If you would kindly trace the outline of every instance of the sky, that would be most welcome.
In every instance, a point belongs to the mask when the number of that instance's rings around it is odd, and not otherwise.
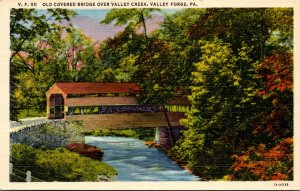
[[[100,20],[104,19],[106,15],[110,10],[108,9],[103,9],[99,10],[95,9],[74,9],[74,11],[76,11],[79,17],[80,16],[85,16],[89,17],[93,19]],[[177,11],[182,9],[164,9],[163,11],[169,14],[175,13]]]
[[[104,19],[106,15],[110,10],[108,9],[98,9],[100,10],[92,9],[74,9],[75,13],[76,11],[78,15],[71,19],[72,24],[78,27],[83,30],[85,34],[94,40],[94,41],[101,42],[108,38],[113,38],[118,32],[122,31],[126,27],[122,26],[114,26],[114,24],[100,24],[100,21]],[[153,17],[150,20],[146,21],[147,31],[150,33],[156,29],[159,28],[160,23],[162,23],[164,19],[164,18],[163,14],[159,13],[154,13]],[[179,10],[180,9],[165,9],[164,12],[171,14]]]
[[[76,9],[74,10],[78,15],[79,16],[85,16],[95,20],[99,21],[105,18],[106,14],[111,10],[107,9],[103,9],[99,10],[95,9]]]

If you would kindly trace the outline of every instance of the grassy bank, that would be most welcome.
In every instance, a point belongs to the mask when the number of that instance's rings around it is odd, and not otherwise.
[[[11,181],[16,182],[24,182],[26,178],[26,172],[31,170],[32,177],[32,181],[43,181],[47,182],[52,181],[60,181],[64,182],[75,181],[97,181],[99,175],[108,179],[113,179],[117,173],[115,169],[109,165],[103,162],[79,155],[79,154],[69,151],[63,148],[50,149],[40,148],[39,149],[29,146],[22,144],[13,144],[12,147],[12,155],[11,162],[13,165],[13,173],[11,177]]]
[[[132,129],[107,129],[95,130],[91,130],[85,131],[85,133],[84,134],[88,136],[107,136],[130,137],[139,139],[145,141],[153,141],[155,137],[155,128],[134,128]]]

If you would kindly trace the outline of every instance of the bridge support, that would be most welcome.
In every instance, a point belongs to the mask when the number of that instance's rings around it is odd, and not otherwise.
[[[179,140],[182,135],[182,130],[183,132],[184,128],[183,126],[173,126],[171,131],[166,127],[157,127],[156,130],[155,138],[154,142],[165,148],[169,148],[173,146],[176,142],[177,141]]]

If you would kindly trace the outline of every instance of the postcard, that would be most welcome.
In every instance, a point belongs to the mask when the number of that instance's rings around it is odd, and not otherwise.
[[[0,0],[1,41],[0,50],[1,67],[0,132],[2,146],[0,172],[1,190],[32,189],[135,190],[258,190],[300,190],[299,173],[299,119],[298,87],[299,61],[299,13],[300,3],[293,1],[264,1],[256,2],[212,0],[159,0],[155,1],[121,0],[112,1],[77,0],[69,1],[39,0],[14,1]]]

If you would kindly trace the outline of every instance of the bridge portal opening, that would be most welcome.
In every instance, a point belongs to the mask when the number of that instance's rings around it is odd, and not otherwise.
[[[64,99],[62,95],[63,94],[52,94],[50,97],[50,111],[49,118],[52,119],[63,119],[64,117]]]

